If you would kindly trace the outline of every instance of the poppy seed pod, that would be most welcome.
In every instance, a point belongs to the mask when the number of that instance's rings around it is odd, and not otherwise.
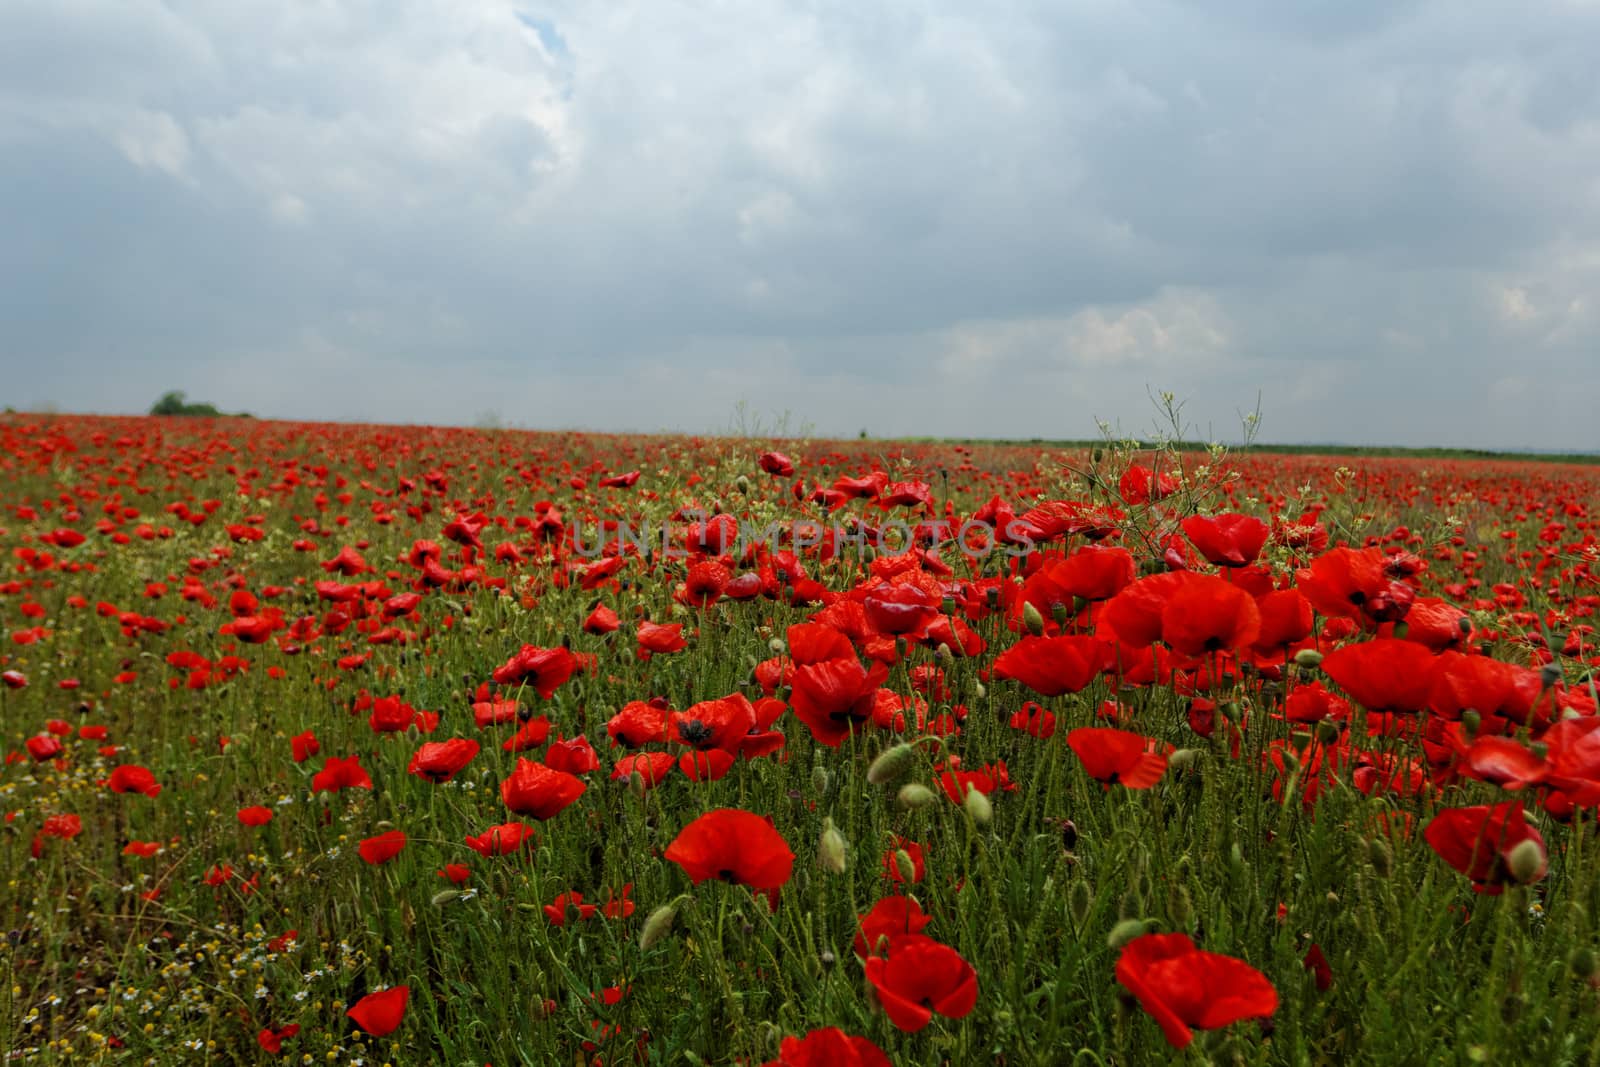
[[[1313,649],[1302,649],[1294,654],[1294,661],[1297,666],[1306,669],[1311,669],[1319,667],[1324,659],[1323,654]]]

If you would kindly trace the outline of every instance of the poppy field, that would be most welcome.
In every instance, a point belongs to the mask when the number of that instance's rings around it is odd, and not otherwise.
[[[0,743],[1,1049],[18,1063],[1030,1065],[1600,1062],[1600,717],[1597,712],[1600,465],[1180,451],[1110,442],[1101,448],[623,436],[201,419],[7,415],[0,423]]]

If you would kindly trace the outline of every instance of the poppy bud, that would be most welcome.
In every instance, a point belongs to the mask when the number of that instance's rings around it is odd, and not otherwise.
[[[944,642],[940,642],[935,651],[936,658],[945,661],[950,661],[954,658],[953,653],[948,643]]]
[[[1392,851],[1386,842],[1378,838],[1373,838],[1368,843],[1368,851],[1369,861],[1380,878],[1387,878],[1392,874],[1394,857]]]
[[[1312,669],[1320,666],[1323,660],[1323,654],[1313,649],[1302,649],[1295,654],[1294,659],[1295,664],[1301,668]]]
[[[899,790],[897,797],[897,803],[903,808],[909,810],[915,810],[925,807],[935,800],[935,794],[925,786],[919,783],[908,783]]]
[[[903,849],[897,849],[893,858],[897,871],[900,875],[903,882],[910,883],[915,879],[915,867],[914,862],[908,852]]]
[[[1030,602],[1025,602],[1022,613],[1023,621],[1025,626],[1032,636],[1042,636],[1044,631],[1044,620],[1037,608]]]
[[[1108,947],[1113,951],[1120,951],[1126,944],[1145,933],[1146,925],[1144,919],[1134,918],[1127,918],[1117,923],[1108,935],[1107,940]]]
[[[1242,713],[1240,705],[1234,701],[1227,701],[1218,706],[1218,711],[1229,723],[1239,723]]]
[[[970,785],[962,805],[977,826],[988,826],[992,820],[993,814],[992,805],[987,795]]]
[[[821,796],[827,793],[831,780],[830,774],[826,767],[819,764],[812,769],[811,784],[813,792]]]
[[[1591,948],[1584,946],[1574,951],[1570,958],[1570,968],[1578,978],[1587,980],[1593,977],[1600,968],[1595,952]]]
[[[1201,755],[1200,750],[1184,748],[1173,751],[1167,758],[1168,766],[1175,769],[1183,769],[1194,765],[1199,759]]]
[[[647,951],[672,932],[676,919],[679,903],[686,898],[680,897],[669,903],[656,908],[648,915],[643,926],[640,941],[641,950]]]
[[[844,874],[847,866],[847,845],[846,840],[834,824],[830,816],[824,820],[824,824],[818,845],[818,865],[829,872],[836,874]]]
[[[781,655],[785,650],[785,643],[782,638],[774,637],[768,641],[768,647],[771,652]]]
[[[1230,847],[1229,862],[1230,871],[1236,881],[1242,880],[1244,876],[1248,874],[1248,866],[1245,862],[1241,846],[1236,842]]]
[[[1476,737],[1481,727],[1481,715],[1475,708],[1467,708],[1462,712],[1461,721],[1466,737],[1470,740]]]
[[[987,694],[985,686],[980,682],[973,682],[973,691],[975,699],[981,700],[985,698]]]
[[[1535,839],[1529,838],[1521,841],[1512,849],[1507,857],[1507,867],[1513,878],[1519,883],[1527,884],[1537,879],[1544,868],[1547,856],[1544,847]]]
[[[748,494],[750,487],[750,483],[747,476],[740,474],[734,484],[736,490],[741,494]]]
[[[1067,904],[1069,913],[1077,926],[1082,927],[1088,919],[1093,906],[1093,891],[1087,882],[1081,881],[1074,881],[1069,891]]]
[[[1071,819],[1063,819],[1060,824],[1063,846],[1069,852],[1075,849],[1079,836],[1077,827]]]
[[[873,785],[883,785],[888,784],[904,776],[909,770],[915,758],[915,749],[911,744],[902,742],[891,747],[879,754],[869,766],[867,773],[867,781]]]
[[[1180,884],[1174,884],[1169,890],[1167,904],[1168,916],[1174,926],[1181,928],[1188,927],[1192,920],[1194,911],[1192,897],[1187,888]]]
[[[1069,616],[1069,612],[1067,606],[1060,602],[1052,603],[1051,610],[1051,618],[1059,625],[1064,624]]]
[[[1336,910],[1341,907],[1341,900],[1336,892],[1331,890],[1326,893],[1325,901],[1328,907]]]
[[[447,889],[436,893],[431,897],[431,902],[434,907],[441,907],[458,899],[463,895],[460,891],[452,889]]]
[[[1336,721],[1329,719],[1325,719],[1318,722],[1316,728],[1316,737],[1325,745],[1335,745],[1340,737],[1340,728]]]

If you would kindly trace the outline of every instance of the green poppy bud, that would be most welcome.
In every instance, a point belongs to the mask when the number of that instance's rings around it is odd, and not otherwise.
[[[1529,838],[1518,843],[1510,852],[1506,859],[1508,871],[1518,883],[1527,884],[1538,878],[1546,863],[1546,851],[1536,840]]]
[[[936,795],[927,787],[919,783],[906,783],[899,791],[897,795],[897,803],[906,810],[916,810],[925,807],[934,802]]]
[[[1024,602],[1022,614],[1024,624],[1030,634],[1034,636],[1042,636],[1044,631],[1044,618],[1036,607],[1030,602]]]
[[[1107,938],[1108,947],[1114,951],[1119,951],[1134,939],[1146,933],[1146,925],[1144,919],[1134,918],[1127,918],[1117,923],[1113,928]]]
[[[916,755],[914,746],[908,743],[901,742],[887,749],[878,755],[869,766],[867,773],[867,781],[873,785],[884,785],[889,784],[905,776],[910,770]]]
[[[818,866],[834,874],[844,874],[847,866],[847,843],[841,832],[837,828],[830,817],[824,819],[824,824],[818,845]]]
[[[967,813],[979,827],[988,826],[992,820],[993,814],[992,804],[986,794],[974,787],[969,786],[963,802],[963,806]]]

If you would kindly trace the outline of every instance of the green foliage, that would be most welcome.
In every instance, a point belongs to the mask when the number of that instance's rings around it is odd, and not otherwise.
[[[150,409],[150,414],[156,416],[221,417],[224,413],[210,403],[196,402],[187,402],[185,391],[173,390],[164,394]]]

